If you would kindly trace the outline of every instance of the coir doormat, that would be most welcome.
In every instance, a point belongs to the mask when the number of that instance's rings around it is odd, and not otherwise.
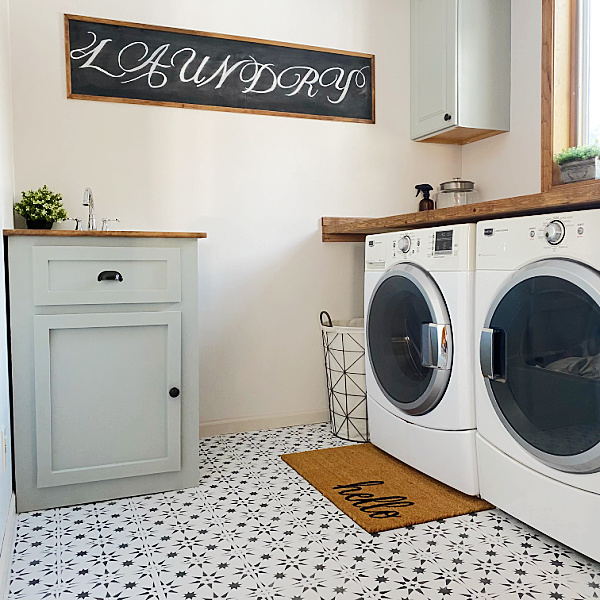
[[[334,504],[370,534],[392,529],[493,508],[491,504],[477,497],[466,495],[426,475],[397,460],[369,443],[282,455],[282,459]]]

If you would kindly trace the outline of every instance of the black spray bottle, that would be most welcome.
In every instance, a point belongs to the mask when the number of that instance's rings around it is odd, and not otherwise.
[[[426,184],[420,184],[415,186],[415,189],[417,189],[417,193],[416,196],[418,197],[420,193],[423,193],[423,197],[419,203],[419,211],[434,210],[434,202],[430,197],[430,193],[433,189],[432,185]]]

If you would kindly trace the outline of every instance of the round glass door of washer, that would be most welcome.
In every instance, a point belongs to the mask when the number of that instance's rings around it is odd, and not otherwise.
[[[419,415],[431,411],[441,400],[448,384],[452,360],[452,337],[449,316],[443,297],[436,283],[428,273],[415,265],[405,263],[391,268],[380,279],[372,295],[367,312],[366,327],[367,354],[378,386],[389,402],[408,414]]]

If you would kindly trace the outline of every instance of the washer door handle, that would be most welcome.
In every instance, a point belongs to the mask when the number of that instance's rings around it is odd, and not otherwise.
[[[503,383],[506,381],[505,372],[505,359],[504,355],[505,351],[505,334],[503,330],[497,329],[484,328],[481,333],[480,348],[480,361],[482,374],[485,378]]]
[[[451,347],[450,328],[448,324],[425,323],[422,326],[422,365],[426,367],[446,370],[450,368],[451,360]]]

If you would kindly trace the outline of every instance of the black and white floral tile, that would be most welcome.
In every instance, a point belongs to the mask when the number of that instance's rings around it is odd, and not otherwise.
[[[278,458],[279,454],[346,444],[331,434],[326,424],[221,436],[201,440],[200,484],[198,488],[20,515],[8,600],[27,599],[210,600],[422,600],[453,599],[472,600],[507,599],[570,600],[600,597],[600,565],[519,522],[497,509],[373,535],[363,531]]]

